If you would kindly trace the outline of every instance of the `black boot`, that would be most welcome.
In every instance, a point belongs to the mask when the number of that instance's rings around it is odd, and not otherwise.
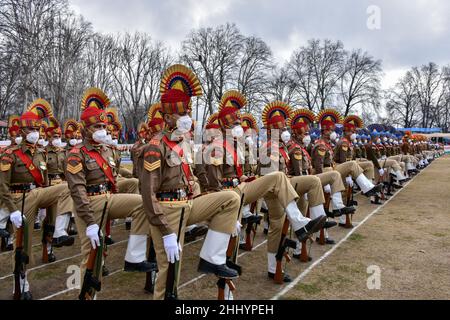
[[[323,216],[309,222],[306,226],[295,231],[295,235],[296,234],[299,241],[302,242],[309,238],[313,233],[317,232],[321,229],[322,229],[325,223],[326,223],[327,217]]]
[[[116,242],[110,237],[112,236],[107,236],[109,237],[105,237],[105,244],[109,246],[114,244]]]
[[[366,197],[374,196],[381,192],[383,188],[383,184],[378,184],[366,193],[365,194]]]
[[[64,236],[57,238],[53,238],[52,243],[53,246],[59,248],[60,248],[64,246],[71,246],[73,245],[75,240],[74,237],[70,236]]]
[[[286,273],[283,273],[283,281],[284,283],[288,283],[292,282],[292,280],[290,276]],[[269,279],[273,279],[275,278],[275,274],[268,272],[268,275]]]
[[[198,267],[198,272],[208,274],[215,274],[217,277],[227,279],[235,279],[239,276],[237,271],[228,267],[226,264],[220,265],[216,265],[209,262],[201,258]]]
[[[154,263],[151,263],[147,261],[144,261],[140,263],[132,263],[125,261],[124,271],[127,272],[150,272],[154,270]]]

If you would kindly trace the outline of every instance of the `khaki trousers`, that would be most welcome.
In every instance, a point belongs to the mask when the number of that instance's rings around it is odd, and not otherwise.
[[[47,212],[46,213],[48,217],[49,224],[53,226],[55,225],[56,217],[61,215],[70,214],[73,212],[73,204],[69,189],[68,188],[67,182],[63,181],[58,182],[60,183],[52,183],[52,185],[63,185],[67,188],[66,189],[63,194],[62,194],[58,203],[47,208]]]
[[[361,160],[357,160],[358,165],[363,169],[363,172],[366,177],[371,181],[375,178],[375,174],[374,165],[371,161],[365,160],[366,161]]]
[[[277,252],[281,236],[282,226],[284,222],[285,214],[285,209],[289,203],[298,199],[299,197],[285,174],[281,172],[277,172],[261,177],[249,183],[244,183],[234,190],[240,195],[244,195],[244,206],[252,203],[256,201],[260,198],[264,198],[268,208],[270,223],[268,237],[268,252],[273,253]],[[281,224],[277,222],[282,221]]]
[[[342,164],[337,165],[335,168],[336,172],[337,171],[341,174],[342,180],[345,181],[346,177],[351,176],[352,176],[353,180],[357,180],[355,179],[360,176],[364,172],[362,168],[360,167],[356,161],[349,161]]]
[[[236,229],[236,224],[239,212],[240,198],[234,191],[224,191],[205,195],[193,200],[177,202],[160,202],[170,228],[176,233],[178,233],[182,208],[185,208],[183,223],[180,238],[180,244],[183,246],[186,225],[192,225],[203,221],[207,221],[211,230],[231,235]],[[165,296],[167,273],[169,265],[164,247],[163,236],[158,227],[151,226],[151,232],[156,254],[159,270],[155,286],[154,296],[154,300],[163,300]],[[182,251],[180,254],[180,272],[182,257]]]
[[[105,225],[108,218],[112,220],[121,218],[132,217],[132,223],[130,235],[148,235],[149,223],[143,207],[143,204],[141,195],[135,194],[103,194],[105,195],[100,195],[89,197],[89,205],[93,212],[95,221],[96,224],[100,225],[102,214],[106,200],[108,202],[102,227],[103,233],[104,234]],[[86,235],[86,229],[87,227],[84,221],[75,214],[75,221],[81,243],[81,256],[82,254],[81,272],[83,278],[91,247],[91,243],[89,239]]]
[[[59,185],[43,188],[38,188],[33,190],[26,194],[24,212],[22,212],[28,224],[28,242],[24,244],[24,250],[29,255],[30,261],[30,265],[34,264],[34,258],[32,253],[33,237],[33,226],[39,208],[46,208],[59,205],[60,201],[67,201],[66,197],[68,189],[66,185]],[[22,193],[11,194],[16,205],[22,211]],[[60,212],[59,208],[56,209]]]
[[[295,189],[299,196],[299,200],[297,202],[299,208],[303,215],[306,216],[308,206],[313,207],[320,205],[324,205],[325,201],[322,184],[320,178],[316,176],[297,176],[290,179],[292,185],[297,189]],[[307,199],[305,199],[305,194],[307,194]]]
[[[381,167],[382,168],[386,170],[387,169],[393,171],[401,171],[402,169],[400,165],[397,161],[388,158],[384,160],[380,159],[378,160]],[[375,173],[375,177],[378,182],[380,178],[378,171]]]

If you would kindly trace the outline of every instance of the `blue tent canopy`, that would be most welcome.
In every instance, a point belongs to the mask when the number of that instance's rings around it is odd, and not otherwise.
[[[440,128],[399,128],[396,130],[403,132],[407,131],[411,131],[413,133],[426,133],[424,134],[433,133],[442,133],[442,129]]]

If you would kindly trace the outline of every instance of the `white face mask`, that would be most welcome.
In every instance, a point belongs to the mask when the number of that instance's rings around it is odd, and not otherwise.
[[[367,140],[363,140],[363,143],[366,144],[367,142]]]
[[[310,145],[312,140],[310,135],[308,135],[303,138],[303,143],[305,146],[306,147]]]
[[[19,145],[20,144],[21,144],[23,139],[20,135],[20,137],[16,137],[15,139],[15,143]]]
[[[117,145],[118,147],[118,139],[112,139],[111,144],[111,145],[116,147]]]
[[[77,140],[77,144],[81,144],[83,141],[84,140],[81,139]]]
[[[181,134],[185,134],[189,132],[191,130],[192,126],[193,123],[191,118],[188,115],[180,117],[177,121],[177,129]]]
[[[56,138],[58,139],[53,139],[52,141],[52,145],[56,147],[61,147],[62,145],[62,143],[61,138]]]
[[[337,135],[336,132],[332,132],[330,136],[330,140],[333,141],[335,141],[337,139]]]
[[[45,140],[43,139],[38,139],[38,143],[40,146],[44,146],[45,144]]]
[[[98,143],[100,144],[108,142],[107,141],[107,133],[106,129],[102,129],[102,130],[95,131],[92,136],[93,140]]]
[[[381,144],[381,139],[378,138],[376,141],[377,144]]]
[[[246,137],[245,141],[248,146],[252,146],[254,145],[254,141],[253,141],[252,137],[248,136],[249,137]]]
[[[352,141],[356,140],[357,136],[356,134],[352,134],[350,138]]]
[[[38,142],[39,138],[39,132],[35,131],[36,132],[31,132],[27,134],[26,138],[27,142],[31,143],[32,144],[36,144]]]
[[[243,130],[242,126],[238,125],[233,128],[231,133],[234,138],[239,138],[243,137],[244,133],[244,128]]]
[[[354,145],[358,144],[358,142],[355,138],[355,140],[353,140],[353,144],[356,144]]]
[[[72,146],[74,146],[78,144],[78,140],[76,139],[70,139],[69,144]]]
[[[389,138],[385,137],[383,139],[384,142],[388,141],[388,139]]]
[[[281,139],[284,143],[288,143],[291,139],[291,133],[288,131],[283,131],[281,135]]]
[[[392,143],[393,141],[393,139],[389,139],[389,142]]]

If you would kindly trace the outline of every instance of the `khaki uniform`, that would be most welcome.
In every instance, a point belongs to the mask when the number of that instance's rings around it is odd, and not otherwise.
[[[320,138],[315,144],[312,150],[313,168],[315,174],[331,171],[334,169],[340,173],[343,180],[344,181],[346,177],[350,176],[354,179],[360,176],[364,172],[362,168],[358,165],[356,161],[350,161],[337,165],[334,164],[333,160],[334,156],[334,152],[330,144]]]
[[[67,188],[67,184],[65,181],[64,171],[65,169],[65,160],[66,154],[64,149],[58,147],[50,146],[47,149],[47,167],[48,171],[49,185],[52,186],[62,184]],[[49,217],[50,224],[54,225],[55,220],[58,215],[70,214],[72,212],[73,206],[68,188],[67,191],[59,209],[61,211],[56,211],[56,207],[54,206],[47,208],[47,214]]]
[[[33,239],[32,234],[33,230],[32,225],[35,220],[39,208],[46,208],[56,206],[56,211],[61,212],[66,207],[67,195],[68,190],[66,185],[58,185],[47,187],[48,183],[47,158],[44,150],[38,148],[28,147],[24,142],[21,145],[13,147],[7,150],[1,159],[0,166],[0,198],[10,213],[22,210],[22,193],[21,188],[26,188],[25,206],[23,214],[30,227],[28,229],[28,242],[25,251],[30,257],[30,263],[33,265],[34,261],[31,249],[33,244]],[[37,186],[35,179],[20,158],[13,152],[19,149],[32,160],[33,167],[37,168],[43,179],[43,187]]]
[[[81,268],[83,273],[85,269],[91,247],[91,243],[89,239],[86,235],[86,227],[96,224],[100,224],[102,214],[105,202],[108,201],[103,227],[104,228],[107,219],[114,219],[125,218],[131,216],[133,220],[130,235],[143,236],[148,234],[148,223],[144,210],[141,196],[137,194],[118,194],[112,193],[117,186],[113,186],[102,169],[94,158],[93,158],[81,148],[85,146],[88,151],[99,153],[107,161],[107,165],[116,173],[116,166],[113,153],[110,148],[103,146],[95,146],[87,142],[83,142],[71,150],[68,156],[67,161],[66,177],[74,204],[74,208],[76,212],[75,220],[78,232],[81,242],[81,251],[82,257]],[[133,263],[142,262],[146,258],[139,255],[140,261],[129,261]]]
[[[243,205],[244,206],[250,205],[263,197],[268,207],[270,223],[268,237],[268,252],[273,254],[277,252],[281,235],[282,223],[276,223],[285,219],[285,212],[284,208],[291,202],[297,200],[299,197],[285,174],[281,172],[275,171],[267,175],[262,176],[250,182],[239,183],[240,179],[231,154],[225,150],[221,144],[214,145],[214,143],[207,146],[206,154],[211,155],[211,159],[205,159],[206,179],[199,179],[203,190],[219,190],[226,189],[233,190],[239,194],[239,196],[245,195]],[[259,164],[257,171],[261,174],[263,168]],[[242,152],[237,145],[237,153]]]
[[[163,140],[163,135],[170,139],[170,132],[163,132],[154,136],[152,140],[140,151],[138,161],[142,197],[148,218],[151,224],[151,232],[157,257],[159,272],[155,285],[154,300],[164,300],[167,272],[169,265],[164,247],[163,237],[174,233],[178,234],[181,210],[185,209],[183,224],[180,236],[180,244],[183,245],[186,225],[192,225],[200,222],[207,221],[209,226],[209,231],[230,235],[236,231],[236,223],[238,215],[240,198],[235,192],[226,191],[209,194],[192,199],[195,188],[195,183],[191,166],[193,162],[189,143],[181,142],[184,152],[182,158],[170,148]],[[223,249],[225,255],[229,239],[229,235]],[[189,174],[184,172],[182,163],[187,164],[184,168],[188,168]]]
[[[289,175],[300,176],[307,176],[312,170],[312,160],[308,152],[305,148],[302,148],[299,144],[292,140],[288,146],[289,155],[291,160],[291,165],[289,171]],[[330,185],[331,190],[331,194],[345,191],[345,187],[342,181],[341,175],[336,171],[328,171],[314,176],[320,179],[321,188],[326,185]],[[305,212],[307,209],[307,204],[303,197],[299,199],[299,205],[301,212]],[[310,195],[308,193],[308,200],[310,199]]]
[[[354,157],[354,147],[352,143],[346,138],[342,138],[337,144],[334,151],[334,161],[339,164],[343,164],[347,162],[353,161]],[[357,163],[363,170],[364,175],[370,180],[374,180],[374,166],[372,162],[368,161],[358,160]]]

